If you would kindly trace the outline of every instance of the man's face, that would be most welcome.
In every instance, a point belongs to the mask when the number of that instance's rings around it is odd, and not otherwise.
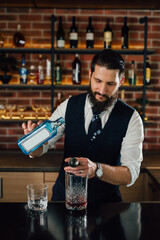
[[[101,108],[104,108],[108,106],[110,106],[117,96],[118,90],[124,80],[124,76],[123,75],[120,79],[119,75],[119,71],[118,69],[114,70],[107,69],[104,67],[96,65],[95,67],[95,71],[91,74],[91,72],[89,72],[90,82],[90,88],[89,92],[91,92],[93,102],[92,100],[93,105],[94,103],[94,102],[101,106],[102,105],[103,107]]]

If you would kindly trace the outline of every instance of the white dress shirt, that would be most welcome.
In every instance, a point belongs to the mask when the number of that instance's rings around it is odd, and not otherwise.
[[[120,163],[121,161],[121,166],[126,166],[129,168],[131,175],[131,183],[126,186],[131,186],[135,181],[139,175],[140,171],[141,161],[143,160],[142,149],[142,144],[144,137],[143,123],[140,116],[135,110],[129,122],[126,134],[123,140],[121,147],[120,156],[121,154]],[[55,147],[57,140],[61,138],[65,131],[65,125],[61,125],[58,130],[57,134],[54,138],[49,140],[47,145],[43,145],[43,150],[42,154],[46,153],[48,150]],[[85,123],[85,129],[87,134],[88,132],[89,125],[90,123],[93,115],[92,110],[92,106],[89,100],[88,95],[86,98],[84,115]],[[68,101],[68,99],[67,99],[59,105],[52,115],[51,114],[50,120],[55,120],[60,117],[63,117],[65,120],[65,114]],[[104,127],[111,113],[114,106],[114,104],[106,110],[101,113],[100,116],[102,124],[102,128]],[[98,158],[97,161],[98,163]]]

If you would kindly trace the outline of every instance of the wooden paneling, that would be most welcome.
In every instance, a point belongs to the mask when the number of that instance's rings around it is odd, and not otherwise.
[[[0,202],[27,202],[27,190],[26,188],[28,184],[35,183],[42,183],[43,181],[43,173],[37,172],[33,173],[25,172],[1,172],[0,174],[1,182],[2,180],[1,187],[1,193],[2,197],[0,198]]]
[[[58,176],[58,172],[45,172],[45,182],[55,182]]]
[[[133,185],[129,187],[123,186],[120,187],[120,189],[122,196],[122,200],[125,202],[130,202],[143,201],[144,199],[144,194],[143,190],[144,182],[144,173],[140,174],[140,175],[136,181]]]

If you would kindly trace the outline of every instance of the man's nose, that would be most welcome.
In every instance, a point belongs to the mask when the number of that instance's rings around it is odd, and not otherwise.
[[[107,92],[107,88],[105,84],[102,84],[99,89],[99,93],[102,95],[106,94]]]

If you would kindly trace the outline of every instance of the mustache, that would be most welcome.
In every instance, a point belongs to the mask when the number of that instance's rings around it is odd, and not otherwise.
[[[101,94],[98,92],[94,92],[94,95],[99,95],[108,99],[109,99],[109,96],[105,94]]]

